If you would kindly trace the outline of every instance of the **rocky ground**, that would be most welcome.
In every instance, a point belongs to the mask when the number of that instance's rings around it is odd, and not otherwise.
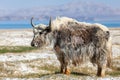
[[[120,80],[120,30],[119,28],[115,29],[110,29],[112,38],[112,42],[113,46],[112,50],[113,54],[113,68],[111,69],[108,68],[106,73],[107,73],[106,77],[103,78],[99,77],[96,76],[96,72],[97,68],[90,63],[88,62],[84,64],[77,66],[76,67],[71,65],[71,69],[72,73],[69,75],[60,74],[59,71],[59,67],[60,65],[54,53],[54,50],[49,47],[46,47],[28,52],[16,53],[8,53],[0,54],[0,80]],[[21,29],[17,30],[0,30],[0,46],[30,46],[30,43],[33,35],[32,30],[28,29]]]

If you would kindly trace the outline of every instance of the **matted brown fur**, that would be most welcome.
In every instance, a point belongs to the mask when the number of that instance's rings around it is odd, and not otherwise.
[[[57,57],[60,62],[61,66],[61,72],[67,74],[71,73],[70,72],[68,69],[69,64],[72,62],[72,64],[76,66],[77,64],[81,64],[81,63],[86,61],[88,60],[92,62],[93,64],[97,64],[98,68],[97,75],[100,76],[105,76],[105,70],[108,64],[109,66],[111,62],[111,49],[110,34],[109,29],[101,25],[95,24],[87,24],[79,22],[75,20],[69,19],[71,20],[66,21],[67,19],[62,21],[62,19],[58,19],[60,20],[54,20],[49,26],[53,29],[49,29],[52,31],[47,32],[46,30],[42,31],[44,32],[38,36],[33,38],[33,40],[31,44],[38,45],[36,46],[41,47],[46,43],[52,43],[54,49],[55,49]],[[40,43],[40,42],[44,42],[45,43]],[[55,23],[56,21],[56,25]]]

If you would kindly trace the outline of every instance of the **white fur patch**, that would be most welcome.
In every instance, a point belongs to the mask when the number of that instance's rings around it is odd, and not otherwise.
[[[34,26],[33,31],[35,34],[42,31],[41,28],[44,29],[48,26],[43,24],[37,24],[39,25],[35,25],[35,28]]]
[[[52,27],[51,25],[52,31],[57,30],[59,30],[61,27],[61,25],[65,27],[67,27],[68,23],[69,22],[73,22],[77,23],[81,25],[81,27],[84,26],[82,27],[87,26],[96,26],[100,28],[104,31],[109,31],[109,29],[105,26],[101,24],[97,23],[93,24],[84,22],[80,22],[74,19],[66,17],[57,17],[56,19],[52,21]]]
[[[52,21],[52,28],[51,26],[52,30],[52,31],[56,30],[60,30],[59,29],[61,25],[66,26],[68,22],[79,22],[76,20],[71,18],[65,17],[57,17],[56,19]]]
[[[93,24],[97,26],[100,28],[104,31],[109,31],[109,29],[105,26],[101,24],[97,23]]]
[[[39,24],[34,27],[36,28],[42,28],[44,29],[48,26],[43,24]]]

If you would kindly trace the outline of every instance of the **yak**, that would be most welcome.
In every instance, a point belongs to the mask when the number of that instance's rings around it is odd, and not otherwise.
[[[101,24],[96,23],[94,24],[82,22],[80,22],[74,19],[66,17],[59,17],[51,21],[51,17],[49,23],[50,24],[46,25],[42,24],[36,25],[33,24],[33,18],[31,18],[31,25],[33,26],[33,30],[34,36],[32,41],[31,42],[31,46],[36,47],[42,47],[47,44],[52,44],[56,54],[58,61],[59,59],[60,65],[60,72],[66,74],[70,74],[69,65],[70,64],[77,65],[89,60],[92,64],[96,64],[97,66],[97,76],[99,76],[104,77],[105,75],[106,68],[111,65],[112,52],[111,49],[112,49],[111,38],[109,29],[105,26]]]

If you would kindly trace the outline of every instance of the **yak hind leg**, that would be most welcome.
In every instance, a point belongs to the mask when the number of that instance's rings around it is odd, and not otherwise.
[[[101,66],[103,67],[98,66],[97,75],[97,76],[101,77],[105,77],[105,74],[106,66]]]
[[[64,73],[65,72],[65,68],[64,68],[63,64],[61,64],[60,71],[60,73]]]

